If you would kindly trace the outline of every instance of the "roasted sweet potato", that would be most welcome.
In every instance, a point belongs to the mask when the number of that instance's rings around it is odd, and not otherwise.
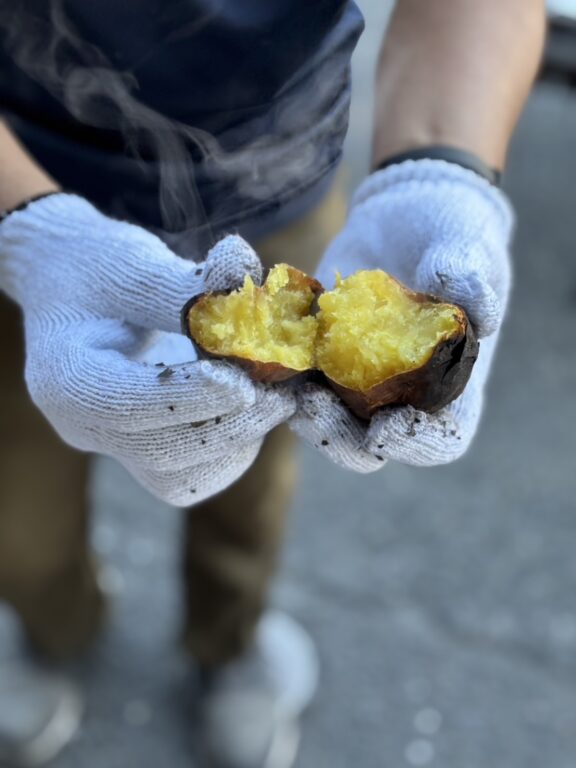
[[[204,355],[228,359],[244,368],[256,382],[278,383],[308,370],[313,366],[314,344],[316,333],[316,320],[310,312],[314,301],[322,289],[319,282],[289,265],[279,264],[269,271],[263,286],[256,286],[248,275],[241,289],[225,293],[208,293],[191,300],[183,309],[183,329]]]
[[[356,415],[367,419],[381,406],[408,404],[428,412],[437,410],[456,398],[465,387],[478,353],[478,344],[463,309],[429,296],[411,291],[382,271],[359,271],[338,283],[333,291],[322,294],[318,301],[320,309],[317,315],[318,329],[315,347],[315,364],[324,374],[333,388]]]
[[[208,293],[194,299],[183,309],[183,328],[204,355],[232,360],[246,369],[255,381],[279,382],[300,374],[318,372],[357,416],[366,419],[382,406],[408,404],[428,412],[437,410],[456,398],[465,387],[478,353],[478,344],[464,311],[459,307],[410,290],[381,270],[361,271],[339,281],[333,291],[325,292],[316,280],[287,265],[277,265],[269,273],[263,287],[257,286],[247,277],[242,289],[226,293]]]

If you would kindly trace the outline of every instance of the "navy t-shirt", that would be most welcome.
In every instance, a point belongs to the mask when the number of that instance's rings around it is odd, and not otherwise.
[[[362,16],[352,0],[100,0],[91,3],[84,0],[0,0],[0,107],[24,143],[64,187],[87,196],[105,210],[152,228],[206,230],[214,237],[231,229],[262,234],[289,209],[317,197],[339,160],[348,120],[351,54],[363,27]]]

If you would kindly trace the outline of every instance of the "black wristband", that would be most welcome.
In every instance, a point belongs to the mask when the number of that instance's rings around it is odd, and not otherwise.
[[[13,208],[1,211],[0,212],[0,223],[11,214],[18,211],[24,210],[27,206],[36,201],[44,198],[50,196],[57,194],[61,194],[61,190],[54,190],[49,192],[41,193],[37,194],[31,197],[26,199]]]
[[[377,165],[373,170],[377,171],[408,160],[418,160],[422,159],[441,160],[458,165],[474,172],[496,187],[500,185],[502,175],[500,171],[489,166],[480,158],[472,152],[454,147],[441,145],[430,146],[417,148],[400,153],[387,158]]]

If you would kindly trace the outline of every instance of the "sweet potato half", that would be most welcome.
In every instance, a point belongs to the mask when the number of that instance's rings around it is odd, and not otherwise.
[[[309,370],[313,359],[317,324],[312,312],[313,303],[323,289],[319,282],[289,265],[281,264],[270,270],[262,287],[256,286],[248,275],[241,289],[224,293],[207,293],[192,299],[184,308],[182,314],[183,329],[205,356],[229,359],[244,368],[255,381],[277,383]]]
[[[292,267],[282,264],[271,269],[262,287],[256,286],[248,276],[241,289],[227,293],[207,293],[188,302],[183,311],[183,328],[200,350],[208,356],[229,359],[244,367],[255,381],[279,382],[304,373],[320,371],[326,381],[357,416],[367,419],[381,406],[407,404],[431,413],[455,399],[464,390],[478,353],[478,343],[463,309],[432,297],[411,291],[383,271],[360,271],[337,283],[333,291],[325,292],[317,281]]]

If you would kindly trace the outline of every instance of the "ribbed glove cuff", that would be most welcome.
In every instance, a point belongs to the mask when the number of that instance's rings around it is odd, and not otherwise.
[[[423,160],[408,160],[373,173],[360,184],[352,198],[351,207],[359,205],[376,195],[383,194],[393,188],[397,189],[401,185],[420,185],[451,186],[460,194],[474,194],[483,200],[485,205],[492,208],[499,218],[501,226],[508,240],[514,225],[514,212],[506,195],[477,174],[458,165],[441,160],[421,159]]]

